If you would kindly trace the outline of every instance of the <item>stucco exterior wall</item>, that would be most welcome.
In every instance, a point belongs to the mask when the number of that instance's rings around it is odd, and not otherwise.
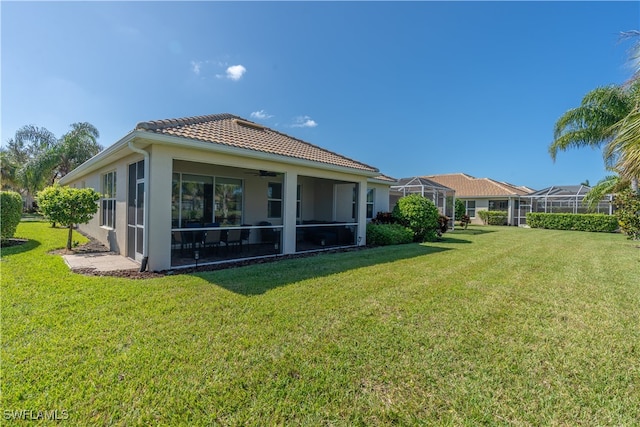
[[[97,212],[88,224],[81,224],[77,227],[80,231],[93,237],[109,248],[113,252],[126,255],[126,232],[127,188],[128,166],[131,163],[142,160],[142,156],[135,154],[124,158],[101,168],[70,183],[69,186],[77,188],[92,188],[102,194],[103,191],[102,184],[104,174],[114,171],[116,172],[116,219],[114,228],[110,228],[100,225],[102,212],[101,204]]]

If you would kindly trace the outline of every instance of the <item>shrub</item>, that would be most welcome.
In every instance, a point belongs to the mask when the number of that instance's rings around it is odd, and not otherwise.
[[[613,203],[617,209],[615,213],[621,231],[627,235],[631,239],[640,239],[640,195],[634,192],[627,190],[615,195]]]
[[[23,202],[22,197],[17,192],[9,191],[2,191],[0,194],[0,237],[2,240],[11,238],[14,236],[16,229],[21,217]]]
[[[438,228],[437,233],[438,237],[442,237],[440,236],[448,231],[450,218],[444,215],[439,215],[438,220]]]
[[[580,214],[558,213],[530,213],[526,214],[527,225],[533,228],[537,228],[597,232],[615,232],[618,228],[618,220],[613,216],[602,214]]]
[[[462,222],[463,217],[466,216],[466,210],[465,203],[460,199],[455,199],[455,219],[456,219]]]
[[[368,223],[366,233],[367,244],[375,246],[392,245],[408,243],[413,242],[413,231],[398,224],[382,224]]]
[[[485,225],[508,225],[508,213],[505,211],[491,211],[479,210],[478,215],[482,220]]]
[[[437,234],[439,213],[437,208],[433,202],[418,194],[410,194],[399,199],[393,210],[392,215],[398,223],[412,230],[414,234],[414,241],[420,242],[425,241],[432,241],[437,238]]]
[[[372,223],[377,224],[391,224],[395,223],[395,221],[393,217],[391,212],[378,212],[375,218],[373,220],[372,218]]]

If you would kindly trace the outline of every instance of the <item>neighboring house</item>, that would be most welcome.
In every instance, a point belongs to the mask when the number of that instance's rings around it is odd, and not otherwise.
[[[89,224],[80,226],[81,230],[103,242],[113,250],[139,261],[153,271],[233,259],[270,256],[346,246],[366,245],[366,217],[374,216],[376,211],[388,211],[389,187],[396,181],[380,174],[378,169],[228,113],[211,115],[139,123],[133,131],[61,179],[63,185],[94,188],[103,195],[99,212]]]
[[[527,187],[517,186],[503,182],[499,182],[489,178],[476,178],[463,173],[456,173],[454,174],[431,175],[422,177],[454,190],[455,190],[455,198],[461,200],[465,203],[466,213],[471,219],[471,224],[483,224],[477,213],[482,210],[501,211],[505,211],[509,214],[507,221],[509,225],[517,225],[517,219],[520,206],[519,197],[535,191]]]

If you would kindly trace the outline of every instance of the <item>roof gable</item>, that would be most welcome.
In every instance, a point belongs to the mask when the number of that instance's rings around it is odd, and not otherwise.
[[[373,167],[320,147],[234,115],[226,114],[221,114],[152,121],[138,123],[135,130],[158,134],[167,135],[182,138],[277,155],[320,163],[372,172],[380,172],[377,168]]]

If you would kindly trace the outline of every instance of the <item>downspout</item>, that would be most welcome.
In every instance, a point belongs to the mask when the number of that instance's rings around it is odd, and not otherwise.
[[[150,193],[149,188],[150,178],[149,174],[150,168],[150,153],[143,149],[134,146],[132,138],[128,143],[128,146],[131,150],[144,156],[144,174],[145,180],[144,203],[144,227],[143,250],[143,256],[139,272],[143,272],[147,269],[148,259],[149,237],[148,226],[149,228],[149,201]]]

